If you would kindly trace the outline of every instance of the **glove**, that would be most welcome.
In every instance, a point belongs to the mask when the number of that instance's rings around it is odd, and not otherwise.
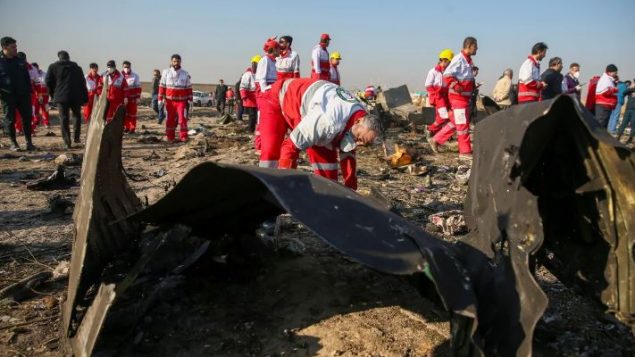
[[[577,90],[575,91],[580,91],[582,87],[581,85],[576,85],[575,89]]]

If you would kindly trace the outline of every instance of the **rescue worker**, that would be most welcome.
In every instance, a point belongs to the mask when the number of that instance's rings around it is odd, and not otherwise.
[[[181,58],[179,54],[173,54],[171,58],[171,67],[167,69],[163,70],[159,87],[159,93],[158,98],[159,102],[159,106],[164,106],[166,113],[166,136],[169,143],[175,142],[175,135],[177,120],[180,129],[179,134],[180,141],[185,142],[188,140],[188,131],[187,122],[189,118],[188,108],[192,105],[193,97],[190,74],[181,68]]]
[[[618,89],[616,85],[618,69],[615,65],[611,64],[606,67],[605,73],[603,73],[598,82],[595,91],[595,117],[598,122],[603,128],[607,128],[608,123],[611,112],[616,108],[618,102],[617,97]]]
[[[128,85],[125,89],[125,96],[127,100],[125,117],[124,122],[124,132],[129,133],[134,133],[136,129],[138,105],[138,100],[140,99],[142,90],[139,77],[136,73],[131,70],[131,63],[128,61],[124,61],[122,65],[123,67],[123,76]]]
[[[95,97],[101,95],[103,88],[103,78],[98,72],[99,69],[97,63],[91,63],[89,66],[89,70],[85,77],[87,92],[88,90],[88,100],[87,104],[83,108],[83,112],[85,124],[89,122],[92,114],[92,110],[94,105]]]
[[[278,42],[279,46],[279,55],[276,59],[276,63],[277,79],[300,78],[300,60],[298,54],[291,49],[293,38],[288,35],[284,36],[281,36]]]
[[[367,113],[363,106],[351,93],[328,81],[300,78],[275,82],[267,98],[261,99],[269,103],[262,109],[269,112],[260,114],[273,120],[261,123],[262,147],[259,166],[276,168],[292,168],[300,150],[306,150],[315,174],[335,180],[338,178],[338,166],[341,167],[344,184],[351,189],[357,189],[355,150],[356,145],[371,144],[380,132],[379,123],[375,117]],[[291,130],[288,139],[282,144],[287,130]]]
[[[334,51],[330,56],[330,61],[329,80],[333,83],[339,85],[341,85],[341,78],[338,69],[339,64],[342,58],[340,52],[336,51]]]
[[[459,150],[459,159],[472,159],[472,151],[471,140],[469,135],[470,121],[469,103],[475,85],[473,68],[472,56],[476,55],[478,48],[477,40],[473,37],[466,37],[463,43],[463,48],[461,52],[453,58],[449,65],[445,68],[443,76],[444,86],[448,88],[448,100],[451,110],[449,113],[449,122],[431,138],[428,141],[433,151],[437,152],[438,145],[442,145],[456,133]]]
[[[257,55],[251,58],[251,66],[246,69],[241,78],[239,88],[239,93],[244,111],[248,116],[248,128],[250,133],[254,133],[256,127],[257,113],[256,90],[255,72],[258,64],[261,59],[261,55]]]
[[[320,38],[319,44],[314,47],[312,51],[311,58],[311,78],[315,79],[330,80],[330,66],[329,53],[327,49],[331,39],[328,34],[322,34]]]
[[[226,101],[228,108],[228,114],[233,114],[233,111],[235,103],[235,95],[233,89],[230,87],[229,86],[226,92]]]
[[[532,48],[531,53],[521,66],[518,74],[519,78],[518,103],[522,103],[535,102],[540,100],[540,91],[548,85],[541,80],[540,66],[540,62],[546,55],[549,46],[542,42],[537,42]]]
[[[10,37],[2,37],[0,41],[2,52],[0,55],[0,97],[3,107],[5,131],[9,136],[11,144],[10,151],[16,151],[20,150],[16,136],[15,124],[17,115],[19,112],[22,119],[26,144],[26,148],[29,152],[37,148],[32,144],[31,131],[31,127],[28,122],[32,116],[32,107],[31,103],[32,87],[31,80],[25,61],[17,57],[17,44],[16,40]]]
[[[427,126],[427,131],[429,136],[433,136],[449,121],[449,107],[447,86],[446,88],[443,84],[443,73],[453,59],[454,55],[453,51],[449,49],[444,49],[439,54],[439,58],[438,62],[427,74],[425,82],[425,87],[428,93],[428,104],[435,108],[435,120],[433,124]]]
[[[364,98],[369,101],[377,99],[376,98],[377,93],[375,87],[371,85],[370,85],[366,87],[364,91]]]
[[[38,78],[36,82],[36,91],[38,95],[34,113],[37,118],[38,124],[45,126],[46,130],[50,128],[50,124],[49,105],[48,107],[49,99],[49,95],[48,90],[45,83],[46,77],[46,72],[42,71],[37,63],[32,63],[32,66],[36,69]]]
[[[108,107],[105,118],[107,122],[111,122],[119,106],[128,104],[125,94],[127,83],[122,73],[117,70],[115,60],[111,60],[107,62],[107,71],[104,75],[102,81],[103,83],[108,85],[107,99],[108,101]]]
[[[262,106],[268,105],[260,99],[270,90],[271,86],[277,79],[276,62],[276,58],[279,54],[279,44],[275,39],[275,37],[271,37],[264,43],[263,50],[265,55],[261,57],[256,69],[255,77],[256,85],[256,98],[259,112],[258,113],[258,122],[256,126],[254,141],[255,150],[260,150],[261,146],[259,127],[260,122],[267,119],[262,117],[263,110]]]

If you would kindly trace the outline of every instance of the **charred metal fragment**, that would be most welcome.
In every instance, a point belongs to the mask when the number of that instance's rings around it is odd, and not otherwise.
[[[81,173],[81,187],[76,203],[74,214],[75,229],[67,298],[63,310],[63,329],[76,355],[89,355],[108,307],[112,300],[112,284],[105,284],[100,277],[105,267],[112,262],[115,256],[129,248],[138,237],[140,224],[121,219],[141,209],[141,203],[129,186],[123,174],[121,155],[123,128],[124,108],[120,106],[111,122],[107,124],[104,119],[108,103],[104,94],[96,102],[88,130],[86,146]],[[89,294],[90,289],[97,290],[97,294]]]

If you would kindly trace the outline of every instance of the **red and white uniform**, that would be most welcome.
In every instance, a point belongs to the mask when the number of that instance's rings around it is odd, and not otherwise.
[[[519,72],[518,103],[535,102],[540,100],[540,92],[543,87],[540,75],[540,64],[533,56],[529,56],[521,66]]]
[[[106,115],[106,121],[111,122],[119,106],[123,104],[125,97],[125,91],[127,87],[127,82],[124,78],[123,74],[117,70],[112,73],[106,73],[103,78],[103,83],[107,84],[108,86],[107,98],[109,103],[108,109]]]
[[[376,97],[376,90],[374,86],[367,86],[364,92],[364,97],[368,100],[374,100]]]
[[[177,69],[171,68],[163,70],[159,86],[158,100],[161,101],[165,100],[166,118],[166,136],[169,141],[174,140],[177,123],[177,118],[180,129],[179,136],[181,141],[188,141],[188,128],[187,123],[189,115],[188,110],[188,103],[193,100],[192,88],[190,75],[183,69]]]
[[[288,49],[287,51],[283,51],[276,59],[276,63],[277,79],[300,78],[300,60],[298,55],[294,50]]]
[[[124,122],[124,129],[130,132],[135,132],[136,128],[137,119],[138,101],[141,96],[141,90],[142,92],[140,81],[138,74],[132,71],[127,73],[124,70],[123,74],[124,78],[127,83],[127,87],[125,90],[125,95],[128,100],[126,107],[126,112]]]
[[[329,80],[333,83],[339,85],[341,85],[341,78],[337,66],[332,65],[331,64],[329,72],[331,74],[329,75],[330,79]]]
[[[439,145],[443,144],[456,133],[460,154],[472,154],[471,140],[469,134],[470,115],[469,110],[469,103],[474,87],[473,65],[471,57],[462,51],[459,55],[455,56],[444,71],[443,78],[444,85],[448,90],[448,101],[451,109],[449,112],[449,122],[436,133],[433,138]]]
[[[328,81],[300,78],[276,82],[266,99],[269,103],[267,110],[272,110],[270,125],[266,126],[261,123],[262,149],[259,167],[271,167],[292,168],[300,150],[306,150],[315,174],[335,180],[338,176],[338,166],[342,171],[345,186],[357,189],[355,150],[355,143],[350,130],[357,120],[367,114],[361,103],[349,92]],[[285,133],[291,129],[288,139],[283,143]]]
[[[242,76],[239,87],[240,95],[242,102],[243,107],[247,108],[249,107],[253,108],[257,107],[256,96],[256,86],[255,77],[251,67],[248,67]]]
[[[313,48],[311,56],[311,78],[315,79],[330,80],[330,68],[329,53],[324,45],[318,44]]]
[[[618,89],[615,84],[615,79],[607,74],[608,73],[603,73],[598,82],[595,91],[595,105],[601,105],[612,110],[616,108],[617,104],[617,95]]]
[[[103,77],[97,74],[93,75],[89,72],[85,77],[86,84],[88,95],[88,100],[87,104],[83,107],[84,117],[84,122],[88,123],[92,114],[93,104],[94,106],[95,97],[101,95],[103,88]]]
[[[267,115],[263,117],[262,113],[269,113],[268,109],[263,111],[263,107],[267,105],[267,103],[261,99],[270,89],[272,84],[276,82],[277,78],[276,59],[270,55],[264,55],[258,63],[255,75],[256,87],[256,96],[259,113],[254,138],[254,146],[256,150],[260,150],[261,146],[260,129],[259,131],[260,122],[268,120]]]
[[[49,126],[49,96],[48,89],[45,82],[46,76],[46,72],[36,69],[38,73],[38,79],[35,84],[38,95],[37,101],[35,107],[35,116],[38,117],[38,122],[42,125]]]
[[[443,73],[444,69],[439,65],[435,65],[428,73],[425,80],[425,85],[428,95],[428,101],[431,106],[435,108],[435,122],[427,127],[428,132],[432,135],[434,135],[449,121],[449,111],[448,88],[444,86],[443,77]]]

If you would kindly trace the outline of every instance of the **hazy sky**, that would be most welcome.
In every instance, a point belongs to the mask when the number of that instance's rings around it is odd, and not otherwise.
[[[0,36],[13,36],[18,42],[18,49],[27,52],[28,59],[45,67],[56,60],[57,51],[64,48],[85,70],[90,62],[97,62],[103,70],[108,59],[115,59],[119,65],[127,58],[144,81],[150,80],[152,68],[165,68],[172,53],[181,53],[184,68],[189,71],[195,83],[216,83],[221,77],[231,84],[237,80],[254,54],[261,54],[264,41],[268,36],[288,34],[294,36],[294,48],[300,55],[302,76],[308,76],[310,52],[323,31],[332,36],[330,51],[340,50],[343,58],[340,69],[344,87],[361,88],[374,83],[386,88],[406,83],[411,91],[422,90],[425,74],[435,63],[439,51],[448,47],[458,52],[465,36],[475,36],[479,41],[479,50],[473,61],[481,68],[479,79],[485,82],[484,94],[489,93],[499,75],[508,66],[516,73],[535,42],[544,41],[550,46],[547,58],[554,56],[563,58],[565,66],[574,61],[581,63],[583,80],[602,72],[608,63],[617,64],[622,79],[635,78],[635,44],[632,18],[635,14],[635,0],[565,0],[495,1],[491,0],[453,1],[345,0],[295,1],[200,1],[174,0],[112,1],[68,0],[46,1],[24,0],[0,0]],[[548,67],[544,60],[542,70]]]

